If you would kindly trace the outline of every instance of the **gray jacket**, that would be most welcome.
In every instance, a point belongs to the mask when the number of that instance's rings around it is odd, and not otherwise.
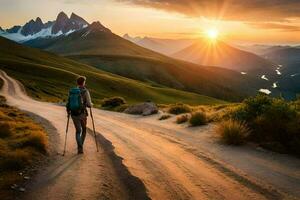
[[[87,107],[91,108],[93,105],[93,103],[92,103],[90,94],[87,88],[83,87],[79,87],[79,88],[81,91],[82,96],[84,105]]]

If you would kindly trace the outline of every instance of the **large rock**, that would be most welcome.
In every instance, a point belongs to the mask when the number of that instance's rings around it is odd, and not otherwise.
[[[158,111],[158,107],[152,102],[144,102],[146,103],[142,103],[134,105],[133,105],[127,108],[124,112],[128,114],[140,114],[144,116],[147,116],[152,114],[156,114]]]

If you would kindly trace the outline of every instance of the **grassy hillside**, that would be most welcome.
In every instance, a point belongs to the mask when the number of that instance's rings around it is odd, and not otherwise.
[[[26,45],[40,48],[72,58],[103,70],[133,79],[150,82],[172,88],[193,92],[227,100],[232,100],[236,101],[249,94],[255,94],[261,88],[265,87],[266,82],[261,81],[259,77],[244,76],[237,72],[222,68],[202,66],[174,59],[141,47],[118,36],[109,31],[103,31],[101,26],[97,27],[97,23],[93,23],[90,27],[73,33],[65,37],[61,37],[56,39],[40,39],[27,42]]]
[[[191,104],[214,104],[224,102],[213,98],[196,94],[163,87],[157,87],[147,84],[108,73],[86,65],[53,54],[23,46],[3,38],[0,38],[0,68],[13,77],[21,81],[25,86],[29,94],[35,98],[47,101],[60,101],[66,98],[69,88],[74,86],[75,79],[79,75],[84,75],[88,79],[87,83],[95,103],[99,103],[104,97],[118,96],[122,96],[130,103],[151,100],[157,103],[168,103],[183,102]]]
[[[250,94],[256,94],[258,89],[267,84],[259,79],[259,78],[248,75],[244,76],[237,72],[230,70],[214,67],[209,67],[201,66],[177,60],[164,61],[160,60],[132,56],[104,55],[74,55],[67,57],[93,66],[94,66],[102,70],[130,78],[143,81],[166,86],[182,90],[184,90],[215,97],[216,98],[237,101]]]

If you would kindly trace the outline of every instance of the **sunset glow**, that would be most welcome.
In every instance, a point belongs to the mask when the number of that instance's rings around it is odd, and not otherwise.
[[[226,40],[230,42],[259,43],[282,44],[297,44],[300,39],[300,1],[291,1],[291,3],[287,3],[283,1],[273,1],[269,0],[261,1],[239,1],[235,0],[231,1],[225,0],[224,3],[215,3],[216,1],[198,0],[200,1],[188,0],[175,1],[165,0],[82,0],[67,0],[69,1],[59,0],[55,1],[45,0],[38,1],[34,0],[18,1],[20,0],[1,0],[0,16],[1,22],[0,26],[5,29],[15,25],[21,25],[38,16],[45,22],[56,17],[56,14],[63,10],[70,15],[73,12],[84,17],[88,22],[99,21],[108,27],[116,34],[121,35],[128,33],[133,36],[143,36],[174,39],[179,38],[197,38],[201,32],[208,33],[206,36],[212,39],[220,38],[219,30],[222,30],[222,40]],[[218,31],[206,29],[212,25],[217,25]],[[218,20],[218,24],[210,23],[214,20]]]
[[[206,36],[211,40],[216,40],[217,39],[219,35],[219,31],[218,30],[214,28],[215,29],[210,29],[206,31]]]

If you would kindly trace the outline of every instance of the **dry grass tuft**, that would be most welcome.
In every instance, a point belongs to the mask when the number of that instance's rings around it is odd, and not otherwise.
[[[230,120],[222,122],[217,126],[216,132],[219,136],[222,141],[227,144],[234,145],[241,145],[241,144],[245,143],[246,139],[249,135],[250,134],[250,130],[249,129],[245,123],[233,120]]]
[[[207,117],[205,112],[197,111],[199,112],[192,113],[191,117],[189,121],[189,122],[191,125],[192,126],[197,126],[206,125],[207,123]]]
[[[178,104],[171,105],[168,110],[168,111],[170,114],[174,114],[176,115],[185,113],[189,113],[193,110],[190,108],[191,107],[185,104],[177,103]]]

